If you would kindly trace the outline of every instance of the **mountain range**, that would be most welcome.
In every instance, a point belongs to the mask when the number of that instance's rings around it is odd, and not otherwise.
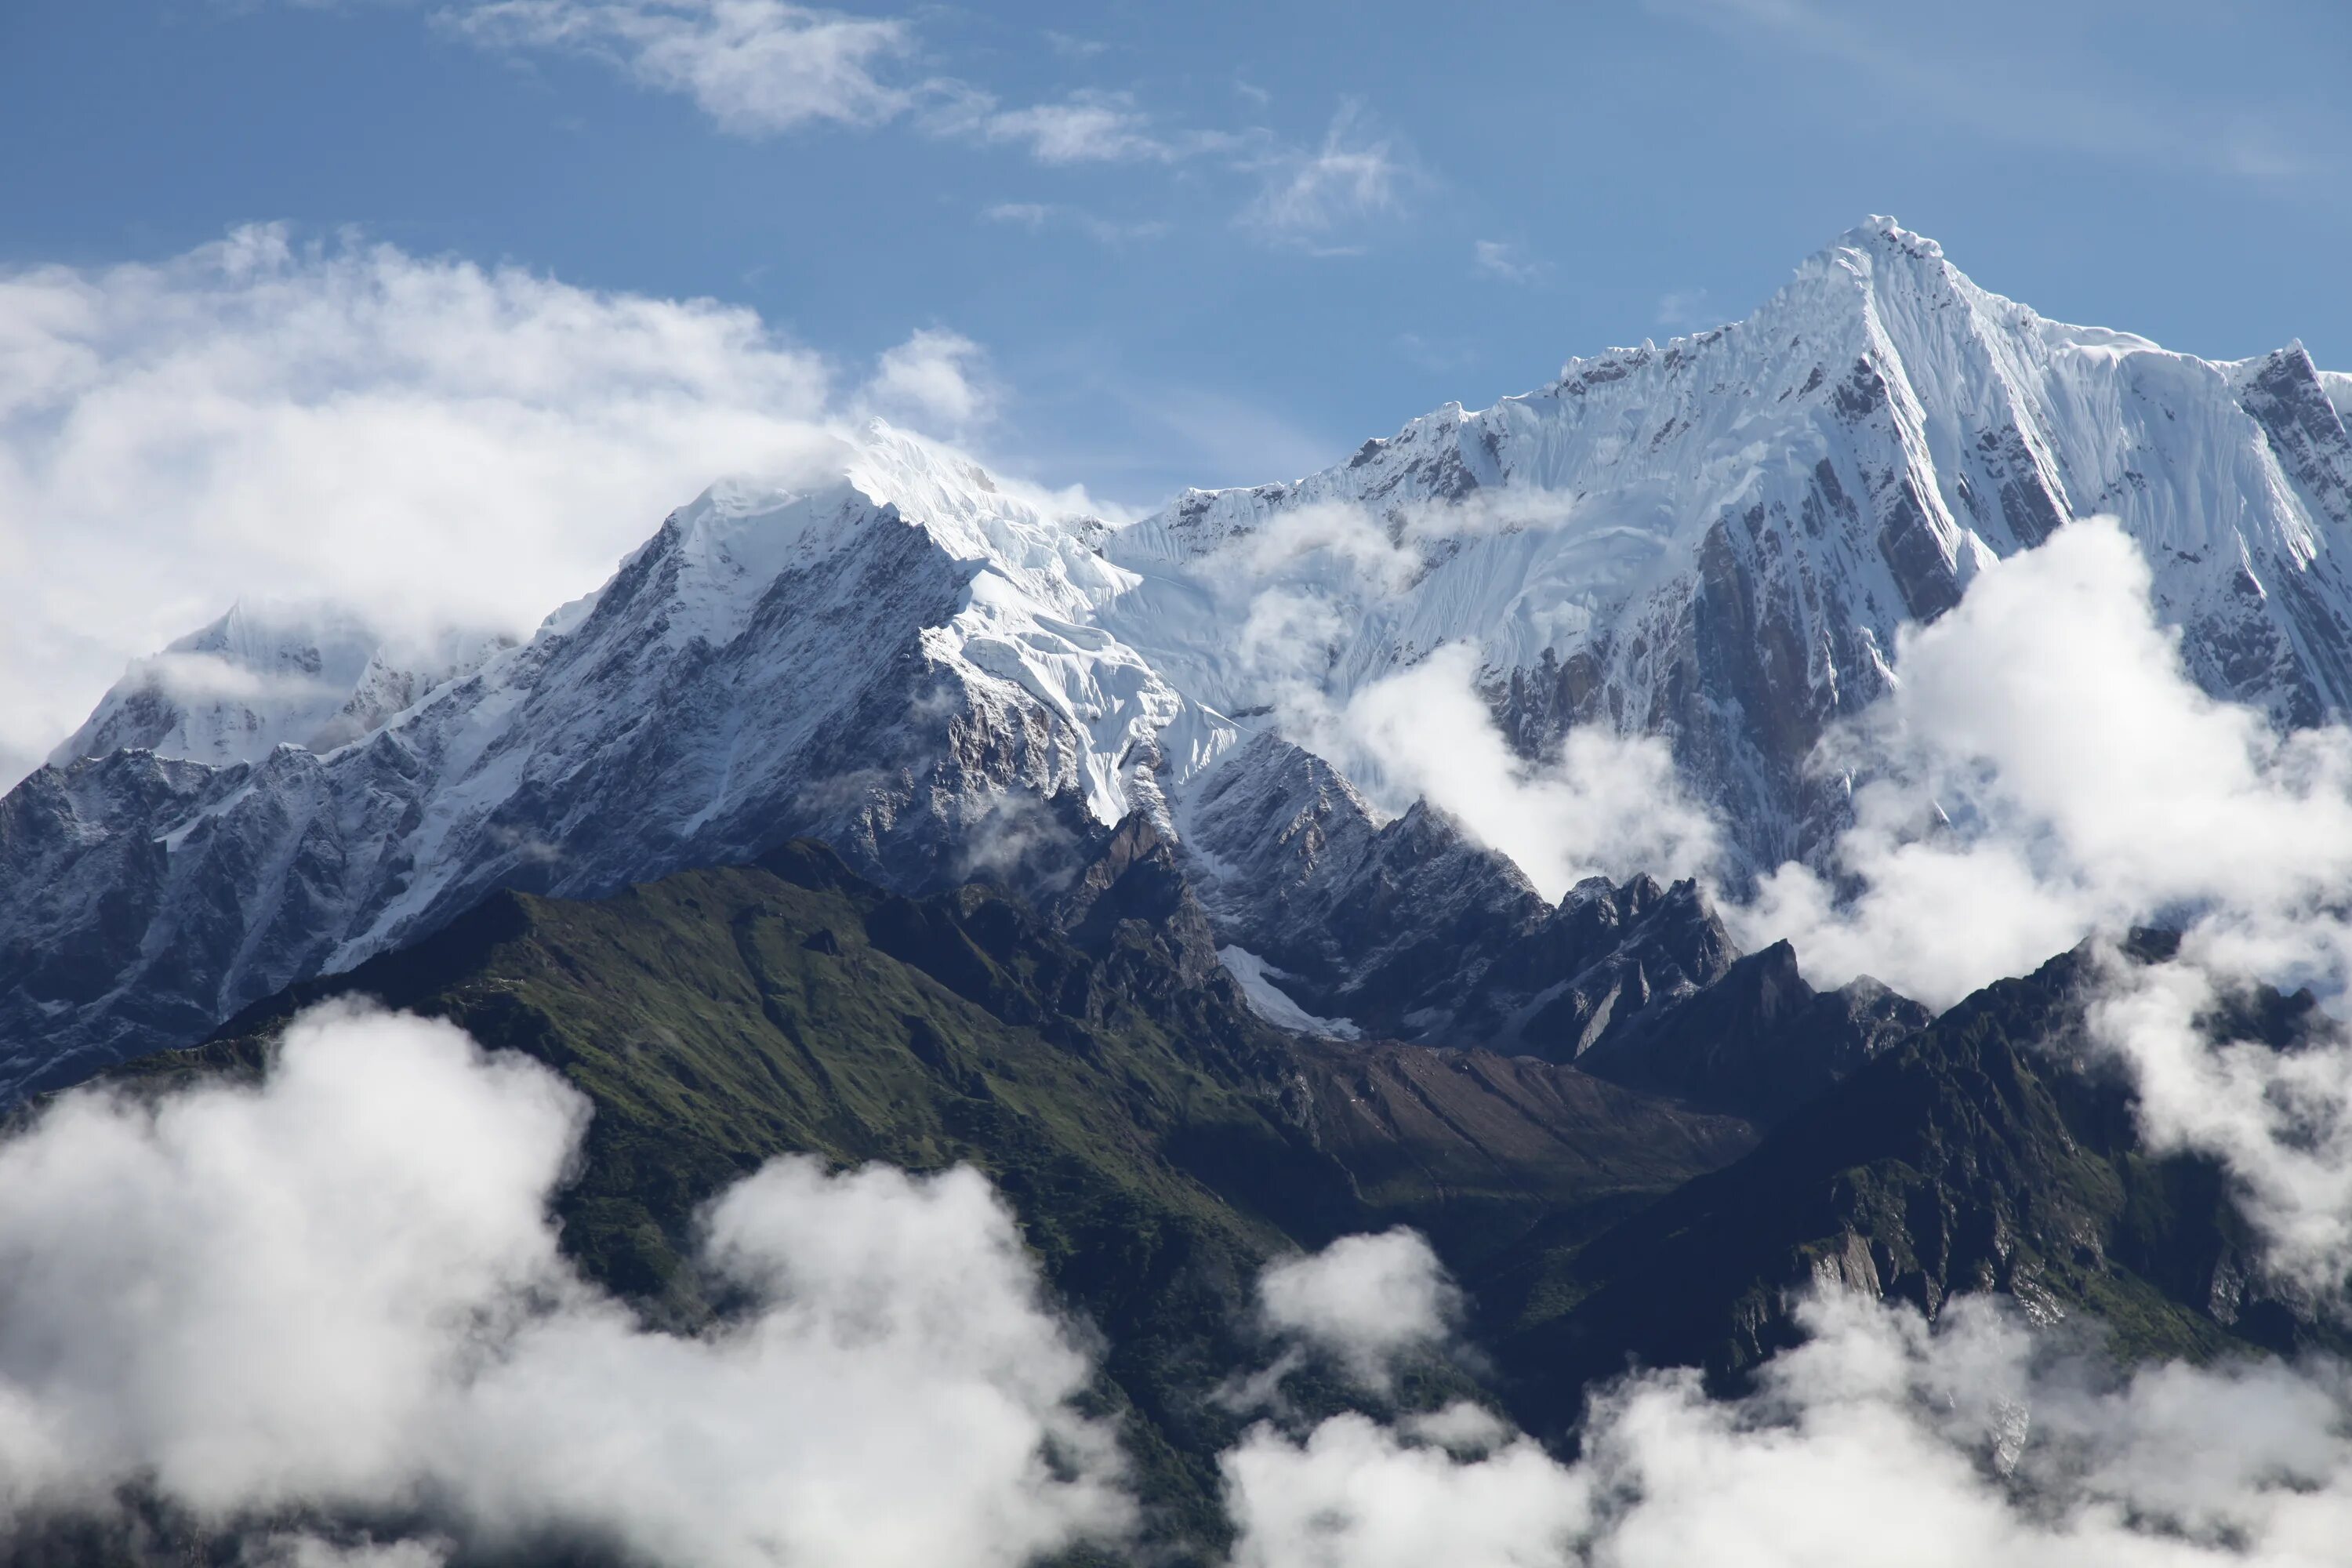
[[[1570,363],[1551,385],[1475,413],[1452,404],[1297,481],[1182,495],[1157,514],[1115,525],[886,425],[843,435],[819,470],[717,483],[530,637],[394,636],[348,608],[247,604],[131,668],[78,731],[0,801],[0,1110],[99,1077],[134,1094],[266,1068],[286,1021],[317,1000],[370,994],[545,1062],[594,1104],[580,1172],[561,1196],[563,1249],[651,1321],[701,1327],[725,1315],[692,1261],[698,1214],[739,1174],[782,1152],[988,1173],[1057,1294],[1102,1331],[1099,1406],[1118,1418],[1152,1540],[1178,1562],[1220,1550],[1219,1471],[1245,1419],[1218,1391],[1252,1357],[1250,1283],[1267,1260],[1353,1232],[1413,1225],[1466,1289],[1486,1364],[1432,1355],[1406,1371],[1399,1400],[1479,1397],[1547,1437],[1571,1433],[1588,1389],[1637,1358],[1735,1384],[1797,1335],[1788,1292],[1823,1282],[1935,1311],[1958,1292],[2004,1292],[2039,1323],[2099,1319],[2124,1356],[2341,1351],[2341,1331],[2263,1277],[2257,1242],[2212,1160],[2148,1148],[2114,1063],[2085,1046],[2085,951],[1980,991],[1940,1016],[1869,979],[1820,990],[1785,942],[1743,953],[1709,897],[1787,860],[1819,857],[1845,820],[1852,779],[1821,764],[1821,740],[1890,689],[1902,628],[1947,613],[1979,571],[2090,512],[2113,513],[2142,550],[2193,679],[2290,730],[2352,710],[2352,378],[2320,372],[2300,347],[2224,363],[2042,318],[1970,282],[1927,240],[1876,218],[1832,242],[1745,322]],[[1465,672],[1465,698],[1520,765],[1558,766],[1580,735],[1654,741],[1717,832],[1711,884],[1661,865],[1552,884],[1425,798],[1345,721],[1383,683],[1440,667]],[[2265,992],[2234,1000],[2241,1037],[2293,1050],[2313,1002]],[[0,1541],[0,1561],[138,1559],[68,1533]],[[1285,1389],[1308,1415],[1362,1397],[1312,1366]],[[178,1559],[232,1562],[240,1549],[184,1521],[163,1532]]]
[[[1877,218],[1838,238],[1747,321],[1569,363],[1557,383],[1474,414],[1452,404],[1303,480],[1194,493],[1126,528],[1076,515],[949,450],[877,424],[843,441],[831,471],[788,485],[726,481],[670,517],[601,590],[554,613],[530,639],[397,647],[350,615],[240,610],[132,669],[81,730],[0,803],[0,1091],[12,1097],[204,1035],[241,1008],[310,974],[339,972],[428,934],[499,888],[595,897],[679,868],[746,860],[795,835],[824,839],[863,873],[913,892],[989,874],[1026,888],[1068,874],[1090,836],[1140,810],[1179,843],[1221,942],[1313,1018],[1411,1038],[1579,1052],[1598,1042],[1588,1018],[1571,1027],[1529,933],[1564,919],[1516,866],[1427,807],[1396,816],[1299,721],[1454,644],[1475,650],[1477,689],[1517,752],[1539,762],[1579,726],[1663,738],[1686,786],[1723,824],[1727,878],[1818,851],[1841,823],[1847,780],[1806,765],[1825,729],[1886,689],[1897,627],[1948,609],[1978,570],[2087,511],[2112,511],[2153,563],[2158,605],[2204,688],[2297,726],[2352,702],[2352,589],[2335,545],[2352,515],[2352,379],[2319,372],[2297,344],[2243,363],[2202,362],[2119,331],[2060,325],[1976,286],[1922,237]],[[1671,992],[1713,975],[1643,973]],[[1442,953],[1469,942],[1480,984]]]

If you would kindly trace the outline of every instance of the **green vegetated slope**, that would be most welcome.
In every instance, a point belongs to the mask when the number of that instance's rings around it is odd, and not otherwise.
[[[257,1067],[288,1016],[323,995],[352,992],[459,1023],[489,1047],[523,1051],[554,1067],[595,1102],[583,1173],[559,1203],[566,1246],[590,1274],[681,1325],[708,1313],[690,1258],[698,1205],[767,1157],[793,1151],[929,1170],[968,1161],[989,1173],[1017,1213],[1052,1287],[1102,1332],[1108,1404],[1123,1409],[1146,1491],[1169,1538],[1213,1539],[1217,1531],[1214,1456],[1238,1434],[1237,1418],[1206,1396],[1231,1373],[1268,1358],[1247,1320],[1254,1277],[1265,1259],[1343,1232],[1410,1220],[1466,1268],[1547,1222],[1585,1235],[1753,1145],[1745,1122],[1696,1113],[1555,1065],[1408,1047],[1309,1047],[1259,1022],[1220,968],[1164,847],[1129,836],[1085,886],[1094,903],[1063,935],[1024,906],[982,887],[912,900],[863,883],[821,846],[793,844],[760,867],[687,872],[592,903],[501,893],[424,943],[273,1000],[203,1048],[134,1063],[126,1075],[146,1079]],[[1339,1401],[1340,1390],[1308,1380],[1303,1397]]]
[[[1573,1419],[1583,1385],[1628,1363],[1698,1365],[1731,1380],[1798,1336],[1788,1309],[1790,1290],[1822,1281],[1937,1310],[1956,1292],[2000,1290],[2042,1323],[2080,1323],[2126,1359],[2338,1346],[2341,1333],[2262,1282],[2259,1247],[2211,1160],[2147,1152],[2120,1068],[2084,1039],[2082,1007],[2092,963],[2080,952],[1971,995],[1912,1042],[1887,1053],[1777,1127],[1757,1150],[1591,1240],[1540,1226],[1485,1273],[1485,1297],[1504,1362],[1535,1380],[1521,1400],[1557,1429]],[[2252,997],[2231,1032],[2291,1050],[2308,998]]]

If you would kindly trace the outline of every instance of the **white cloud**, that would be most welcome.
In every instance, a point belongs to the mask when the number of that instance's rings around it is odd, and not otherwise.
[[[1357,1382],[1374,1390],[1386,1390],[1398,1358],[1439,1347],[1448,1340],[1462,1310],[1460,1294],[1426,1240],[1415,1231],[1399,1227],[1384,1233],[1343,1237],[1314,1254],[1279,1260],[1264,1269],[1257,1287],[1261,1310],[1268,1327],[1334,1356]]]
[[[827,447],[833,374],[821,357],[779,338],[749,309],[583,289],[523,269],[426,258],[357,240],[304,247],[276,227],[254,227],[160,264],[0,272],[0,786],[12,784],[78,725],[127,662],[215,617],[237,598],[340,601],[394,635],[462,626],[520,636],[549,610],[593,587],[672,510],[723,473],[792,474]],[[968,339],[933,330],[891,352],[871,388],[912,417],[982,423],[996,394]]]
[[[2094,937],[2109,945],[2135,925],[2165,922],[2187,932],[2178,961],[2147,967],[2110,956],[2089,1008],[2091,1034],[2132,1071],[2140,1128],[2155,1150],[2193,1149],[2220,1160],[2265,1244],[2264,1264],[2275,1280],[2309,1297],[2339,1299],[2352,1275],[2352,1039],[2341,1023],[2320,1016],[2298,1049],[2207,1038],[2217,996],[2250,983],[2310,984],[2340,1010],[2352,981],[2352,731],[2334,726],[2282,736],[2257,711],[2208,698],[2187,675],[2175,632],[2155,619],[2147,563],[2111,520],[2074,522],[2038,548],[1982,570],[1955,610],[1899,637],[1895,689],[1855,724],[1827,741],[1822,756],[1853,780],[1853,821],[1820,868],[1789,863],[1764,879],[1753,902],[1723,911],[1743,945],[1786,936],[1818,984],[1867,972],[1937,1007]]]
[[[1714,868],[1719,853],[1718,830],[1706,808],[1683,791],[1667,745],[1654,737],[1625,737],[1594,725],[1569,731],[1557,761],[1531,764],[1510,749],[1477,687],[1478,656],[1467,644],[1449,644],[1415,665],[1354,692],[1328,726],[1342,757],[1369,759],[1358,771],[1405,797],[1420,796],[1450,814],[1482,842],[1511,858],[1548,898],[1557,899],[1577,881],[1597,873],[1619,879],[1643,871],[1673,879],[1703,875]]]
[[[1302,563],[1317,569],[1327,563],[1362,579],[1376,591],[1391,594],[1402,591],[1420,575],[1425,564],[1418,550],[1409,542],[1394,537],[1360,507],[1339,501],[1314,501],[1284,510],[1242,538],[1218,564],[1239,569],[1252,581],[1273,577]]]
[[[881,355],[875,374],[861,392],[861,402],[871,410],[949,434],[970,431],[994,419],[1001,392],[987,374],[985,353],[971,340],[953,331],[924,328]]]
[[[1360,110],[1349,105],[1336,114],[1319,146],[1294,149],[1261,159],[1264,187],[1243,214],[1244,224],[1276,240],[1330,249],[1335,233],[1400,207],[1411,171],[1388,140],[1367,134]]]
[[[742,136],[774,135],[822,121],[862,129],[905,119],[928,134],[950,140],[1016,147],[1046,166],[1142,161],[1166,163],[1236,145],[1234,137],[1210,132],[1162,136],[1127,92],[1087,88],[1053,101],[1009,107],[982,88],[948,77],[893,80],[884,68],[916,53],[915,30],[906,19],[858,17],[773,0],[475,0],[436,12],[439,25],[488,48],[568,51],[607,60],[649,89],[688,96],[722,130]]]
[[[1048,28],[1043,35],[1055,54],[1064,58],[1076,60],[1091,58],[1107,51],[1109,46],[1104,41],[1081,37]]]
[[[726,1193],[710,1212],[704,1266],[750,1303],[736,1320],[694,1338],[653,1331],[578,1279],[558,1256],[545,1205],[576,1151],[586,1104],[551,1073],[521,1058],[485,1057],[449,1026],[338,1007],[298,1019],[267,1084],[185,1089],[152,1108],[96,1093],[68,1097],[0,1153],[0,1515],[36,1504],[101,1506],[114,1486],[137,1479],[212,1523],[233,1526],[282,1508],[420,1510],[437,1531],[494,1546],[553,1528],[591,1533],[653,1563],[1005,1564],[1123,1531],[1130,1515],[1110,1434],[1072,1409],[1089,1363],[1047,1306],[1009,1215],[970,1170],[921,1179],[882,1167],[835,1176],[807,1160],[777,1161]],[[438,1560],[430,1543],[349,1553],[301,1538],[272,1543],[283,1560],[404,1568]]]
[[[982,215],[984,221],[1016,225],[1034,230],[1042,226],[1055,210],[1045,203],[996,203],[983,209]]]
[[[1045,1300],[1011,1217],[976,1173],[827,1173],[807,1159],[772,1162],[710,1209],[702,1266],[745,1302],[732,1321],[694,1336],[649,1331],[562,1261],[545,1205],[576,1152],[585,1104],[556,1077],[523,1058],[486,1056],[448,1025],[338,1005],[298,1019],[265,1083],[194,1085],[150,1103],[82,1091],[0,1144],[0,1524],[33,1506],[106,1507],[114,1486],[136,1479],[215,1530],[253,1529],[252,1562],[294,1568],[428,1568],[565,1530],[651,1563],[1012,1566],[1087,1541],[1118,1546],[1136,1518],[1109,1429],[1073,1409],[1090,1382],[1088,1360]],[[1596,1391],[1572,1458],[1560,1458],[1475,1405],[1252,1428],[1221,1460],[1238,1568],[1751,1564],[2025,1568],[2290,1568],[2333,1560],[2352,1524],[2352,1377],[2332,1362],[2150,1365],[2116,1377],[1981,1297],[1955,1300],[1932,1326],[1908,1308],[1833,1294],[1799,1307],[1809,1339],[1762,1366],[1751,1394],[1713,1400],[1690,1371],[1637,1372]],[[1381,1391],[1398,1356],[1448,1348],[1460,1300],[1417,1236],[1354,1237],[1265,1271],[1260,1301],[1269,1326],[1335,1354]],[[288,1509],[325,1519],[415,1519],[415,1540],[279,1533]]]
[[[1397,1568],[1433,1561],[1507,1568],[1605,1563],[1620,1568],[1735,1563],[1768,1568],[1874,1568],[1893,1559],[1920,1568],[2076,1568],[2286,1567],[2328,1560],[2352,1523],[2352,1390],[2334,1365],[2160,1366],[2103,1386],[1979,1298],[1956,1300],[1932,1329],[1912,1310],[1847,1297],[1812,1301],[1801,1313],[1814,1337],[1763,1367],[1755,1394],[1712,1401],[1690,1372],[1636,1373],[1595,1396],[1574,1461],[1557,1460],[1526,1437],[1341,1415],[1297,1438],[1263,1424],[1223,1460],[1241,1568]]]
[[[438,12],[440,24],[489,47],[564,49],[611,58],[649,88],[688,95],[723,129],[742,135],[769,134],[820,121],[863,127],[898,117],[914,100],[909,89],[881,80],[876,68],[911,51],[913,32],[902,19],[854,17],[772,0],[487,0]]]
[[[2146,967],[2114,959],[2089,1011],[2091,1034],[2133,1068],[2137,1122],[2151,1149],[2196,1151],[2219,1160],[2263,1244],[2264,1273],[2308,1300],[2339,1311],[2352,1282],[2352,1037],[2331,1020],[2314,1020],[2314,1036],[2284,1053],[2268,1043],[2210,1038],[2222,982],[2247,977],[2212,931],[2192,931],[2179,961]]]
[[[1480,239],[1473,243],[1473,270],[1476,275],[1513,283],[1526,283],[1538,279],[1546,269],[1541,262],[1526,256],[1518,247],[1501,241]]]
[[[1035,161],[1048,165],[1142,161],[1170,162],[1184,154],[1185,150],[1151,133],[1149,120],[1125,93],[1082,91],[1059,101],[1003,110],[992,96],[966,89],[925,119],[928,127],[940,135],[1024,147]]]
[[[1906,628],[1898,642],[1895,689],[1856,725],[1828,742],[1823,756],[1855,777],[1854,824],[1832,852],[1835,870],[1863,884],[1857,897],[1835,900],[1823,876],[1791,863],[1774,873],[1739,921],[1750,942],[1788,935],[1812,969],[1833,979],[1866,972],[1932,1004],[1945,1004],[1998,977],[2021,973],[2092,932],[2171,915],[2229,920],[2246,943],[2268,943],[2262,967],[2341,963],[2333,924],[2307,918],[2335,906],[2352,874],[2352,736],[2336,728],[2277,737],[2256,712],[2207,698],[2184,672],[2175,634],[2154,618],[2148,565],[2116,523],[2095,519],[2071,524],[2041,547],[1983,570],[1957,608],[1930,626]]]

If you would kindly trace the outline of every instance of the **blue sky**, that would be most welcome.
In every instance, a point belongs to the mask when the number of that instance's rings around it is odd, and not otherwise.
[[[2301,335],[2324,363],[2352,367],[2352,8],[2334,3],[1992,5],[1957,8],[1777,0],[1430,5],[921,5],[822,12],[627,0],[522,3],[16,0],[0,12],[0,263],[85,266],[165,258],[257,220],[317,238],[352,226],[413,254],[514,263],[592,289],[739,301],[808,348],[856,363],[926,327],[963,335],[984,353],[992,417],[976,443],[1040,477],[1144,504],[1180,486],[1286,478],[1450,397],[1475,404],[1542,382],[1565,356],[1743,315],[1837,230],[1876,210],[1936,237],[1978,280],[2056,316],[2124,327],[2207,356],[2242,356]]]
[[[335,600],[390,626],[528,628],[596,582],[670,510],[724,472],[786,473],[844,420],[880,412],[1114,515],[1156,505],[1179,488],[1294,478],[1452,398],[1475,405],[1543,384],[1565,358],[1743,316],[1832,237],[1874,211],[1937,237],[1979,281],[2059,318],[2125,328],[2209,357],[2246,356],[2301,336],[2325,365],[2352,370],[2352,7],[2336,0],[2000,0],[1957,8],[1838,0],[1619,0],[1435,5],[1038,4],[980,9],[887,0],[851,12],[763,0],[0,0],[0,769],[5,784],[70,731],[131,661],[245,600]]]

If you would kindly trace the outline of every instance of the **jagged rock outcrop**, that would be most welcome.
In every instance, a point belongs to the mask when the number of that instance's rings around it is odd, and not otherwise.
[[[2301,725],[2352,705],[2352,594],[2342,529],[2352,515],[2352,452],[2340,393],[2298,346],[2239,363],[2207,363],[2122,332],[2056,323],[1974,284],[1931,241],[1875,217],[1805,262],[1792,282],[1744,322],[1569,363],[1553,384],[1474,413],[1452,404],[1297,482],[1189,494],[1108,546],[1143,582],[1111,605],[1104,623],[1185,691],[1229,714],[1278,707],[1302,680],[1334,705],[1452,641],[1476,647],[1486,700],[1522,755],[1549,757],[1572,725],[1593,724],[1669,739],[1685,779],[1725,817],[1740,866],[1764,869],[1818,847],[1843,820],[1843,782],[1805,766],[1824,729],[1885,691],[1902,626],[1948,610],[1983,564],[2034,545],[2073,517],[2112,512],[2151,560],[2160,616],[2184,629],[2188,667],[2207,690]],[[1234,636],[1254,604],[1282,611],[1254,624],[1295,628],[1288,637]]]
[[[299,637],[234,615],[126,680],[52,763],[0,799],[0,1100],[203,1032],[294,978],[343,969],[425,933],[502,887],[593,895],[684,867],[748,860],[795,833],[824,837],[862,870],[913,892],[985,875],[1042,891],[1080,868],[1095,837],[1137,810],[1175,838],[1218,942],[1273,967],[1307,1011],[1372,1033],[1577,1056],[1667,1000],[1716,983],[1734,955],[1690,892],[1641,882],[1573,893],[1560,910],[1456,821],[1382,794],[1379,810],[1328,762],[1291,747],[1381,679],[1455,642],[1476,645],[1481,697],[1521,757],[1541,763],[1580,724],[1659,737],[1727,837],[1727,883],[1821,847],[1843,819],[1851,780],[1813,765],[1820,738],[1887,689],[1902,626],[1948,610],[1979,570],[2089,511],[2113,511],[2151,561],[2158,606],[2204,688],[2294,725],[2344,713],[2352,699],[2352,594],[2341,547],[2352,510],[2351,393],[2297,347],[2230,365],[2169,353],[2129,334],[2053,323],[1970,282],[1928,241],[1877,218],[1834,242],[1743,323],[1569,363],[1559,382],[1475,414],[1452,405],[1298,482],[1187,495],[1157,517],[1115,531],[931,445],[877,426],[845,444],[831,472],[797,486],[722,484],[669,519],[599,593],[560,611],[525,645],[415,662],[326,619]],[[191,657],[246,694],[216,702],[163,677]]]

